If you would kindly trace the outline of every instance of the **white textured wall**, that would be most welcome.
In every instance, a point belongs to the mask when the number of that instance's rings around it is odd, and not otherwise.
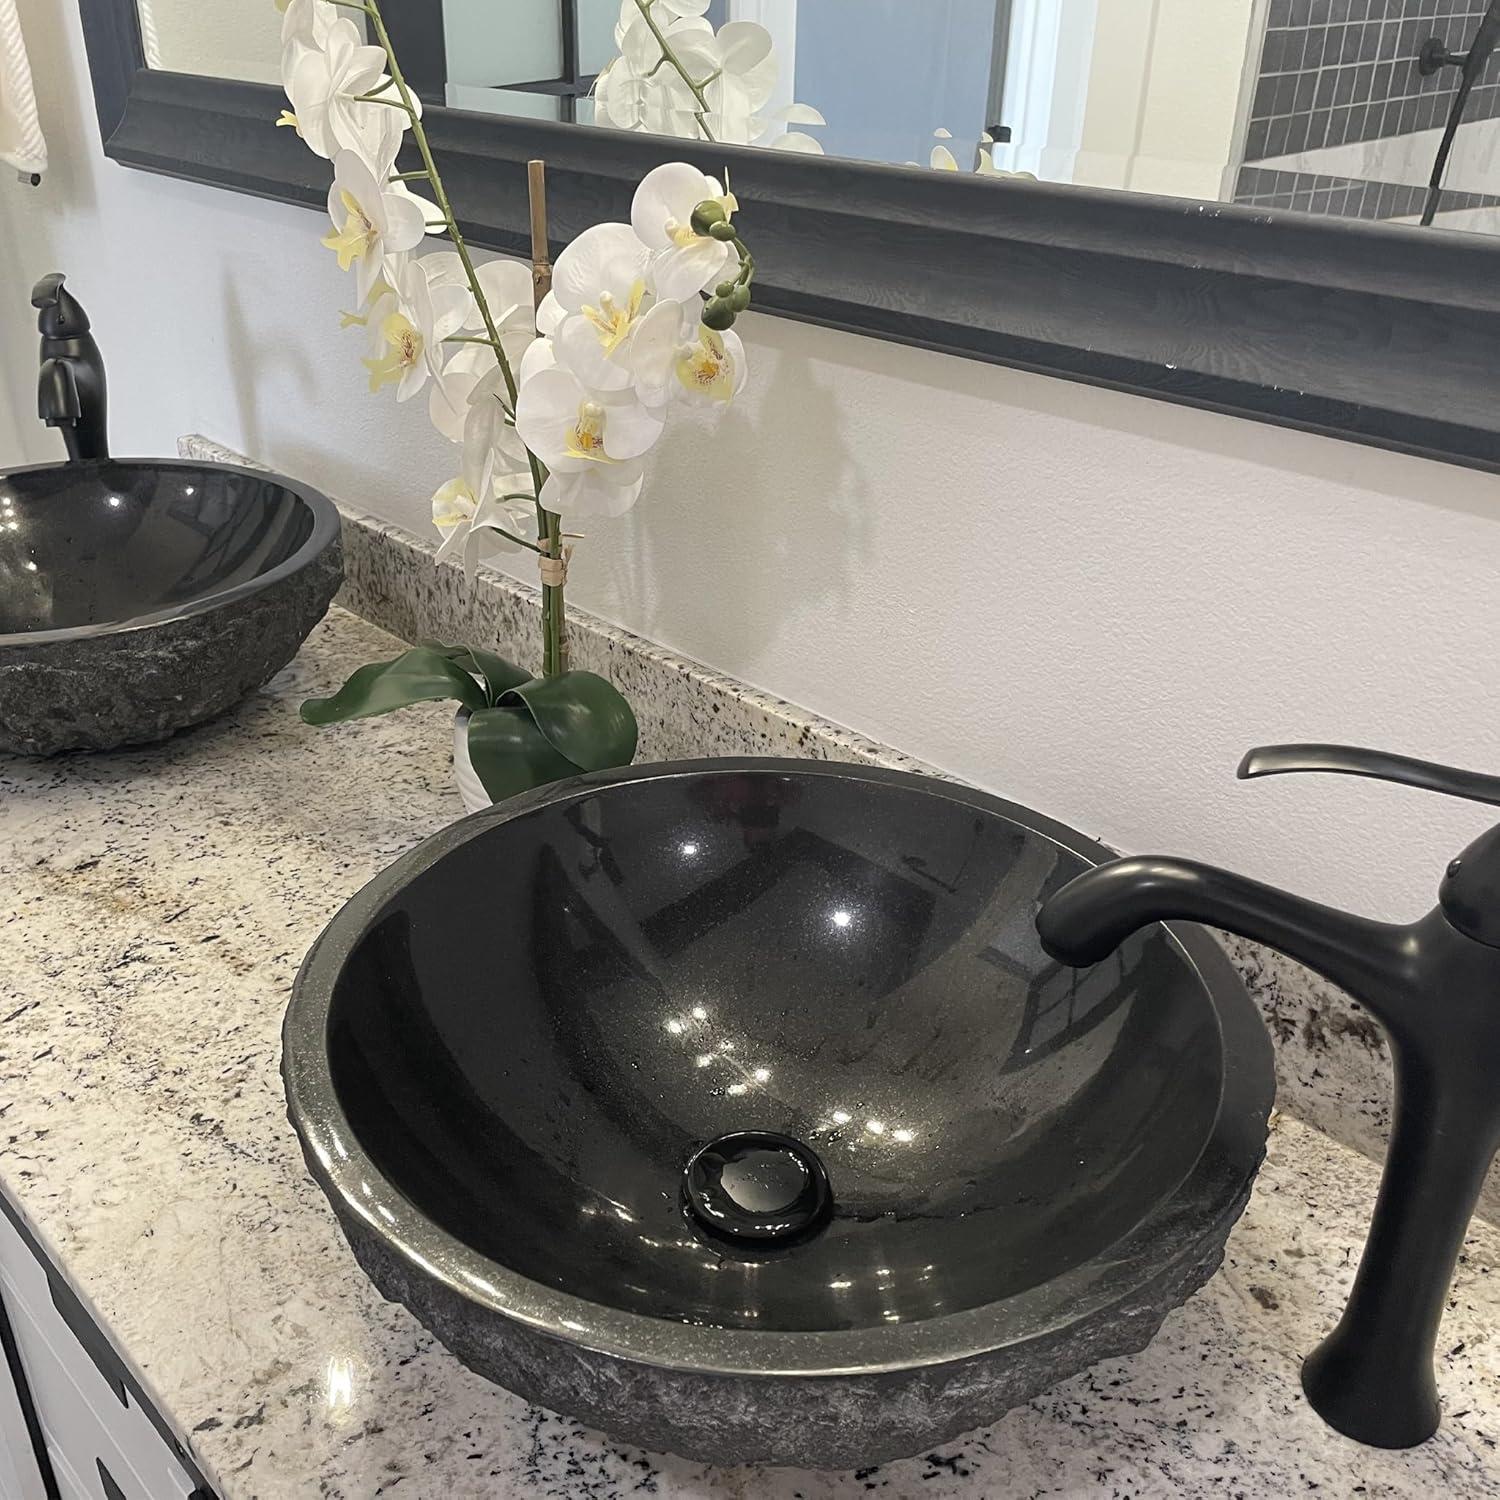
[[[645,501],[629,519],[593,527],[576,568],[576,602],[1125,847],[1192,853],[1390,918],[1427,908],[1446,859],[1488,822],[1484,810],[1347,779],[1235,783],[1231,771],[1246,745],[1282,737],[1360,741],[1500,771],[1495,641],[1500,640],[1500,480],[1468,471],[759,317],[745,322],[755,381],[711,451],[689,423],[667,442]],[[74,6],[67,0],[21,0],[57,169],[36,193],[0,182],[0,250],[10,250],[0,307],[0,376],[32,460],[60,452],[58,440],[29,423],[35,354],[27,290],[34,274],[63,267],[90,309],[109,362],[117,450],[170,453],[180,432],[202,430],[414,527],[450,456],[420,415],[365,395],[354,336],[336,331],[344,289],[310,212],[127,171],[100,158]]]

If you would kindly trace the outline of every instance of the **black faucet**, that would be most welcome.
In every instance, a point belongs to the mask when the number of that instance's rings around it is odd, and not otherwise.
[[[32,305],[39,310],[38,326],[41,336],[37,415],[50,426],[62,428],[69,459],[76,462],[108,458],[106,418],[106,380],[102,358],[83,307],[65,287],[64,273],[49,273],[33,288]]]
[[[1425,78],[1446,65],[1461,68],[1460,82],[1451,105],[1446,125],[1434,160],[1420,224],[1430,227],[1438,209],[1449,158],[1472,91],[1500,41],[1500,0],[1490,1],[1465,53],[1453,53],[1440,37],[1431,37],[1419,48],[1418,71]]]
[[[1500,826],[1482,835],[1448,865],[1434,910],[1409,925],[1388,924],[1350,915],[1212,867],[1167,857],[1126,858],[1089,870],[1052,896],[1036,918],[1042,944],[1055,959],[1080,967],[1100,961],[1134,930],[1157,919],[1200,921],[1275,947],[1345,988],[1382,1024],[1396,1065],[1392,1137],[1365,1250],[1343,1318],[1302,1365],[1302,1388],[1326,1422],[1359,1442],[1390,1449],[1413,1446],[1432,1436],[1441,1420],[1432,1359],[1450,1282],[1489,1166],[1500,1145]],[[1342,746],[1290,745],[1250,750],[1237,770],[1241,778],[1298,771],[1340,772],[1377,778],[1500,806],[1500,779],[1394,755]]]

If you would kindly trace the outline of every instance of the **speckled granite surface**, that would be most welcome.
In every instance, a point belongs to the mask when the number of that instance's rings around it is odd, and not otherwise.
[[[708,755],[787,754],[932,771],[920,762],[598,619],[569,609],[575,663],[606,675],[631,699],[641,722],[641,761]],[[1383,1158],[1390,1125],[1391,1061],[1380,1030],[1339,988],[1274,951],[1244,940],[1224,937],[1224,944],[1239,967],[1276,1040],[1280,1107],[1377,1161]],[[487,646],[517,661],[527,661],[537,639],[538,591],[488,570],[471,589],[457,566],[436,564],[434,541],[344,507],[345,585],[340,599],[351,611],[410,641],[435,638]],[[182,457],[244,463],[244,456],[195,434],[180,440]],[[1500,1171],[1494,1169],[1479,1211],[1500,1224]]]
[[[1475,1226],[1443,1333],[1440,1382],[1449,1417],[1436,1440],[1408,1454],[1364,1450],[1325,1429],[1299,1397],[1296,1364],[1333,1320],[1351,1276],[1376,1178],[1365,1158],[1284,1117],[1224,1268],[1140,1356],[1103,1364],[1000,1422],[923,1459],[840,1476],[719,1470],[622,1449],[485,1384],[360,1275],[288,1127],[277,1069],[280,1019],[301,953],[340,903],[369,876],[461,810],[448,773],[446,712],[437,706],[321,732],[302,726],[292,706],[397,643],[336,610],[290,668],[225,719],[148,750],[43,761],[0,759],[0,1102],[0,1182],[105,1325],[226,1500],[408,1496],[421,1500],[625,1500],[803,1500],[1036,1496],[1500,1496],[1499,1231]]]

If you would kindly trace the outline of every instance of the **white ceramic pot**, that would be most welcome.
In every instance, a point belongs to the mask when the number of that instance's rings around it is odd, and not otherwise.
[[[472,765],[467,744],[470,710],[461,707],[455,715],[453,738],[453,759],[455,780],[466,811],[473,813],[489,807],[492,803]]]

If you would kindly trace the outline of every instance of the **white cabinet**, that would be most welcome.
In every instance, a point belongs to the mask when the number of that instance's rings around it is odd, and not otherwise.
[[[48,1491],[36,1458],[33,1441],[22,1402],[23,1398],[12,1376],[8,1352],[0,1363],[0,1500],[49,1500]]]
[[[118,1359],[74,1295],[39,1262],[8,1217],[0,1211],[0,1290],[61,1500],[192,1500],[201,1493],[165,1438],[131,1394]],[[16,1500],[46,1500],[46,1491],[26,1489],[24,1477],[17,1479]],[[18,1457],[3,1416],[0,1412],[0,1428],[8,1455]],[[0,1500],[10,1500],[10,1491],[0,1488]],[[0,1473],[0,1486],[10,1477]]]

